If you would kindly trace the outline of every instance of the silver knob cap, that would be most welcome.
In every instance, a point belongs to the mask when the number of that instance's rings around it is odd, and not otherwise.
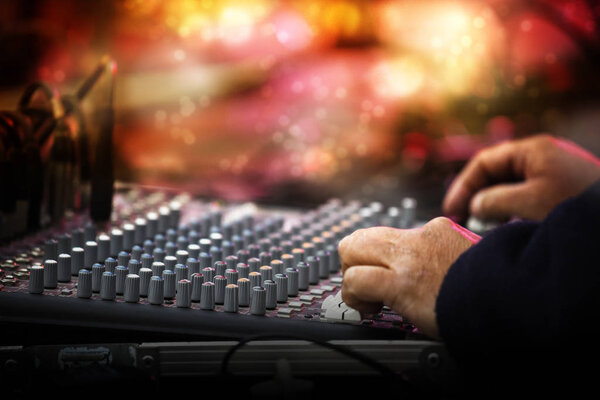
[[[156,261],[152,264],[152,268],[151,268],[153,277],[154,276],[162,276],[163,271],[166,269],[166,264],[162,262],[158,262]]]
[[[165,269],[174,270],[175,265],[178,263],[177,257],[168,255],[164,258],[164,263]]]
[[[178,250],[176,253],[175,257],[176,257],[177,264],[185,264],[188,258],[189,258],[189,254],[188,251],[184,250]]]
[[[120,229],[116,228],[111,231],[110,240],[110,254],[113,256],[118,255],[121,250],[123,250],[123,242],[124,238],[123,231]]]
[[[77,297],[82,298],[90,298],[92,294],[92,274],[89,270],[85,269],[81,269],[78,274],[77,291]]]

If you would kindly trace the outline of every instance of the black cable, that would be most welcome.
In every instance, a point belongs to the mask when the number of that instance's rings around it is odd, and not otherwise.
[[[221,365],[220,372],[223,377],[229,376],[228,366],[231,358],[237,350],[244,346],[251,341],[270,339],[288,339],[308,341],[323,347],[339,352],[364,364],[379,372],[383,376],[389,379],[389,382],[396,382],[399,377],[391,368],[359,352],[355,351],[343,346],[337,345],[324,341],[302,337],[290,334],[263,334],[246,337],[242,339],[228,350],[223,359]]]

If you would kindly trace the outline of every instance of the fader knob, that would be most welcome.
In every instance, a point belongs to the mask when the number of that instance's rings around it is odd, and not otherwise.
[[[176,289],[176,306],[180,308],[187,308],[191,307],[191,281],[187,279],[182,279],[177,282]]]
[[[171,270],[166,270],[162,272],[162,276],[164,283],[164,299],[172,299],[175,297],[176,287],[176,278],[175,273]]]
[[[71,255],[64,253],[58,256],[58,264],[57,277],[59,282],[71,282]]]
[[[271,280],[267,280],[262,282],[265,289],[266,297],[266,309],[275,309],[277,306],[277,283]]]
[[[106,271],[104,266],[102,264],[96,263],[92,265],[92,291],[96,293],[100,292],[101,286],[101,282],[103,273]]]
[[[225,292],[225,288],[227,284],[227,278],[221,275],[218,275],[214,277],[215,289],[215,303],[218,304],[223,304],[224,302]]]
[[[277,302],[279,303],[283,303],[287,302],[288,298],[288,278],[286,275],[282,274],[276,274],[275,277],[275,281],[277,285]]]
[[[162,305],[164,301],[164,280],[159,276],[152,276],[150,280],[148,291],[148,303],[155,305]]]
[[[251,303],[250,308],[250,314],[255,315],[264,315],[266,312],[266,289],[262,287],[258,286],[254,286],[252,289]]]
[[[140,293],[140,276],[136,274],[128,274],[125,279],[124,296],[124,300],[127,302],[138,302]]]
[[[234,284],[229,284],[225,287],[225,291],[224,310],[226,312],[234,312],[232,313],[238,312],[238,291],[239,293],[238,285]]]
[[[114,274],[110,272],[103,272],[101,280],[101,284],[100,297],[104,300],[114,300],[116,295],[116,278]]]
[[[139,287],[139,295],[142,297],[147,297],[148,293],[148,289],[150,281],[150,279],[152,276],[152,270],[147,268],[141,268],[139,271],[140,282]]]
[[[245,307],[249,306],[250,300],[250,290],[251,288],[249,279],[245,278],[241,278],[237,280],[237,285],[239,288],[239,306]]]
[[[204,282],[202,285],[201,299],[200,304],[200,308],[203,310],[213,310],[215,307],[215,284],[212,282]]]
[[[205,279],[203,275],[196,273],[191,276],[191,301],[196,302],[197,302],[201,301],[201,297],[203,284],[205,281]]]
[[[89,270],[85,269],[81,269],[78,274],[77,291],[77,297],[82,298],[90,298],[92,294],[92,274]]]
[[[71,251],[71,275],[74,276],[78,275],[80,269],[84,268],[84,249],[80,247],[74,247]]]
[[[115,278],[116,276],[115,289],[117,294],[121,295],[124,293],[125,287],[125,282],[126,278],[130,271],[127,267],[120,265],[115,268]]]
[[[33,265],[30,269],[29,285],[28,292],[34,294],[39,294],[43,293],[44,289],[44,267],[40,265]]]

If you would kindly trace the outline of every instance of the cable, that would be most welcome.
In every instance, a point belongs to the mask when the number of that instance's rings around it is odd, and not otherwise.
[[[237,350],[244,346],[251,341],[267,339],[288,339],[308,341],[323,347],[336,351],[356,360],[370,367],[392,382],[396,382],[399,377],[391,368],[363,354],[343,346],[337,345],[324,341],[288,334],[264,334],[260,335],[250,336],[240,340],[237,344],[230,348],[225,355],[222,361],[220,372],[223,377],[229,376],[228,366],[231,358]]]

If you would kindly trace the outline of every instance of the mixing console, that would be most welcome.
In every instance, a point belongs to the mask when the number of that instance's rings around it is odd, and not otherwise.
[[[314,210],[264,209],[252,204],[225,204],[194,199],[187,195],[129,189],[115,195],[112,218],[109,224],[96,226],[80,215],[68,216],[61,227],[55,227],[1,249],[0,324],[11,329],[2,329],[3,343],[60,343],[73,342],[169,339],[237,339],[253,334],[292,333],[322,340],[341,339],[401,339],[422,337],[411,323],[387,308],[374,315],[362,315],[344,304],[340,292],[342,278],[337,248],[338,241],[356,229],[377,225],[412,227],[415,223],[416,201],[404,198],[399,207],[385,208],[377,202],[366,205],[331,200]]]

